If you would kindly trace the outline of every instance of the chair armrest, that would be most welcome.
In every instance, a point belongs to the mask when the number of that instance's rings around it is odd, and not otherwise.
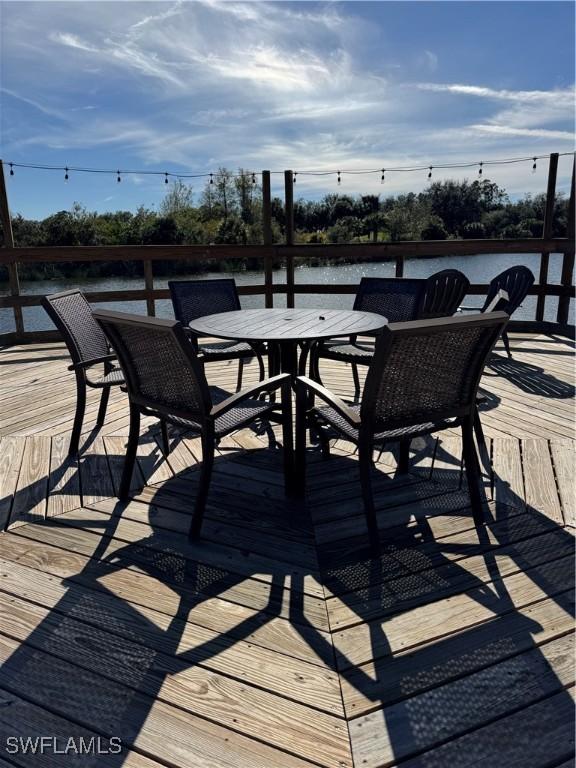
[[[215,418],[222,415],[243,401],[253,397],[263,392],[271,392],[285,386],[289,386],[291,381],[291,374],[284,373],[258,383],[251,387],[242,390],[213,407],[210,413],[211,417]]]
[[[69,371],[77,370],[81,370],[98,364],[112,361],[117,359],[115,354],[109,354],[103,356],[83,361],[70,365],[68,368]]]
[[[304,387],[307,391],[312,392],[327,404],[333,408],[352,426],[356,428],[360,426],[361,420],[357,412],[348,406],[346,403],[333,393],[318,383],[307,377],[298,377],[296,380],[296,387]]]

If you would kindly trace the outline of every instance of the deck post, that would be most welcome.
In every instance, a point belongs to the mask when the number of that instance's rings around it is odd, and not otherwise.
[[[14,249],[14,240],[4,172],[4,163],[0,159],[0,218],[2,225],[4,240],[4,248],[8,250]],[[10,295],[14,297],[20,297],[20,289],[17,262],[9,262],[7,265]],[[16,335],[21,337],[24,333],[24,325],[22,308],[18,305],[14,305],[13,310],[15,325]]]
[[[294,308],[294,257],[289,248],[294,244],[294,214],[293,191],[293,170],[284,170],[285,190],[285,242],[288,247],[286,250],[286,282],[287,290],[286,299],[288,308]]]
[[[567,236],[568,242],[573,244],[575,239],[575,190],[576,158],[573,163],[572,170],[571,188],[568,209]],[[573,279],[575,257],[573,252],[564,252],[563,259],[561,277],[561,285],[568,290],[571,288]],[[562,325],[567,325],[569,316],[570,300],[570,295],[564,295],[559,297],[557,315],[557,322]]]
[[[559,153],[552,153],[550,156],[546,200],[546,204],[543,228],[542,238],[546,240],[550,239],[552,235],[555,201],[555,196]],[[545,294],[548,281],[548,272],[550,251],[543,251],[541,255],[539,279],[539,285],[544,287],[545,291],[538,295],[536,313],[536,321],[541,322],[544,318],[546,296]]]
[[[155,301],[153,295],[154,286],[152,260],[144,260],[143,264],[146,295],[146,299],[147,315],[154,317],[155,315]]]
[[[262,170],[262,214],[263,244],[266,246],[272,246],[272,227],[271,204],[271,175],[269,170]],[[265,308],[273,308],[273,261],[271,255],[265,255],[264,261]]]

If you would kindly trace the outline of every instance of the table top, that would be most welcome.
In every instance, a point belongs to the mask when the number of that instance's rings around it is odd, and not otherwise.
[[[374,333],[382,329],[387,323],[386,317],[374,313],[349,310],[315,309],[288,309],[270,308],[233,311],[205,316],[190,322],[189,326],[193,332],[200,336],[206,336],[243,341],[265,341],[286,342],[335,337],[344,337],[357,334]]]

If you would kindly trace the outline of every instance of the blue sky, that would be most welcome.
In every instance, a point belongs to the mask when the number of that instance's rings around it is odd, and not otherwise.
[[[387,167],[485,160],[574,150],[574,4],[566,2],[216,2],[134,2],[2,2],[1,155],[5,161],[197,173],[216,171],[218,167],[304,171]],[[19,169],[8,180],[11,210],[38,218],[80,202],[92,210],[135,209],[138,204],[158,205],[167,189],[162,178],[137,175],[123,177],[73,174],[65,185],[62,173]],[[310,197],[330,192],[395,194],[425,188],[426,172],[388,175],[383,187],[378,176],[345,176],[339,188],[334,177],[298,177],[297,193]],[[483,172],[515,196],[546,190],[546,162],[533,175],[530,162]],[[572,161],[561,157],[559,187],[567,189]],[[475,178],[474,171],[435,172],[434,178]],[[281,192],[281,176],[274,177],[275,192]],[[202,182],[192,183],[198,195]]]

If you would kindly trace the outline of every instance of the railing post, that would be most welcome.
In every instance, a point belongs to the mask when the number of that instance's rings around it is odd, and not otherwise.
[[[576,158],[574,159],[572,171],[571,189],[568,207],[567,236],[569,244],[574,244],[575,236],[575,186],[576,164]],[[570,253],[564,253],[561,276],[561,285],[568,289],[572,286],[575,258],[574,252]],[[568,324],[570,301],[570,296],[559,296],[557,315],[557,323],[564,325]]]
[[[395,266],[395,278],[402,278],[404,275],[404,256],[403,254],[396,257]]]
[[[4,171],[4,166],[2,160],[0,160],[0,217],[2,224],[4,239],[4,246],[8,251],[14,249],[14,241]],[[9,262],[7,266],[10,294],[13,297],[20,297],[20,289],[18,271],[16,262]],[[23,336],[24,332],[24,325],[22,308],[18,305],[13,307],[15,326],[17,336]]]
[[[553,225],[556,184],[559,153],[552,153],[550,156],[546,200],[546,204],[543,228],[543,240],[547,240],[551,238]],[[544,318],[546,295],[546,289],[548,282],[548,272],[550,251],[546,250],[541,253],[539,280],[539,285],[543,288],[543,292],[538,295],[536,313],[536,322],[542,322]]]
[[[266,246],[272,246],[272,227],[271,204],[271,175],[269,169],[262,171],[262,212],[263,244]],[[273,308],[273,261],[271,256],[265,255],[264,261],[265,308]]]
[[[294,235],[294,215],[293,192],[293,174],[292,170],[284,170],[285,190],[285,242],[288,247],[286,251],[286,280],[287,290],[286,299],[288,308],[294,308],[294,258],[289,248],[293,245]]]
[[[154,289],[153,271],[152,260],[144,260],[143,263],[145,287],[147,293],[146,298],[147,315],[154,317],[155,315],[155,301],[152,293]]]

